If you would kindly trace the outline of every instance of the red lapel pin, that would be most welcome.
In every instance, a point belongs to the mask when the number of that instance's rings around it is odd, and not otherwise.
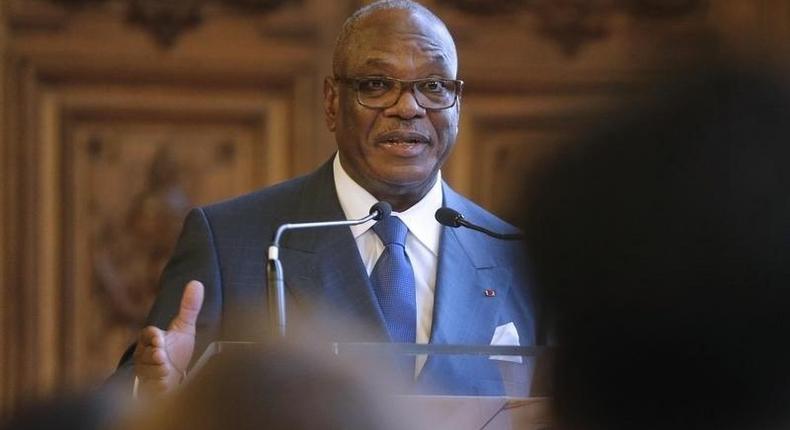
[[[484,289],[484,291],[483,292],[485,297],[495,297],[496,295],[496,291],[493,289]]]

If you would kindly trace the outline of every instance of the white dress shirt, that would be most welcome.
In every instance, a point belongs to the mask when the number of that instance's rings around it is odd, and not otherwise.
[[[438,263],[438,256],[441,226],[435,219],[434,214],[442,205],[443,199],[440,171],[433,186],[423,198],[404,212],[392,212],[392,216],[398,216],[408,228],[405,247],[414,271],[416,290],[416,343],[427,344],[430,339],[434,301],[434,295]],[[340,204],[347,219],[361,218],[368,215],[370,208],[378,200],[349,176],[340,164],[339,152],[334,158],[333,165],[334,180]],[[384,245],[372,228],[374,221],[351,227],[350,228],[369,276],[376,262],[383,251]],[[426,360],[426,356],[418,356],[416,362],[416,374],[421,370]]]

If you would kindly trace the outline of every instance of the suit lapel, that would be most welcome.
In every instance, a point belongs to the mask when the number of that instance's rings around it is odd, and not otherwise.
[[[284,238],[281,249],[287,289],[296,301],[324,307],[334,313],[360,321],[374,330],[374,335],[386,336],[384,321],[372,290],[368,276],[360,257],[356,243],[348,227],[333,227],[289,232]],[[304,195],[309,197],[302,201],[295,221],[324,221],[344,219],[345,215],[340,207],[335,188],[331,162],[327,164],[305,184]]]
[[[489,251],[493,240],[478,232],[463,228],[452,228],[444,227],[442,231],[437,278],[434,301],[434,313],[431,338],[431,343],[448,344],[489,344],[493,335],[503,298],[507,296],[510,283],[510,272],[499,267]],[[444,185],[444,197],[445,205],[454,208],[462,213],[468,213],[466,200]],[[495,297],[488,297],[484,294],[485,290],[494,290]]]
[[[506,297],[510,282],[509,271],[499,268],[489,252],[492,240],[477,232],[462,228],[454,229],[444,227],[442,231],[434,303],[431,343],[450,344],[490,344],[502,297]],[[385,324],[352,235],[347,227],[290,231],[284,236],[281,248],[281,258],[285,271],[288,294],[298,302],[321,305],[335,313],[357,319],[372,327],[377,338],[352,340],[387,340]],[[332,220],[345,218],[335,190],[331,161],[306,180],[300,205],[284,222],[298,222]],[[443,184],[444,204],[463,213],[469,212],[465,199]],[[496,297],[490,298],[483,295],[486,289],[496,290]]]
[[[469,229],[442,227],[437,280],[434,297],[434,311],[431,338],[431,344],[486,345],[490,343],[504,305],[503,300],[507,297],[512,275],[510,271],[499,266],[490,251],[495,240]],[[487,359],[479,358],[473,359],[439,355],[429,356],[419,378],[420,382],[418,389],[446,394],[457,393],[472,394],[500,392],[502,387],[489,388],[483,383],[491,383],[499,378]],[[467,201],[444,184],[444,204],[463,213],[474,212],[467,206]],[[495,296],[487,297],[484,290],[494,290]]]

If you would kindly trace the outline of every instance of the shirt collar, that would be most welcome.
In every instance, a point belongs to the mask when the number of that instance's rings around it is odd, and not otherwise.
[[[439,242],[441,231],[441,225],[435,220],[434,213],[442,206],[443,196],[441,182],[441,172],[437,172],[437,179],[432,187],[424,197],[414,205],[405,211],[400,213],[392,211],[392,215],[397,216],[403,221],[412,235],[433,253],[438,256]],[[335,185],[341,207],[347,219],[356,219],[361,218],[369,214],[370,207],[379,201],[349,176],[340,163],[340,156],[337,152],[333,162],[333,172]],[[350,227],[355,240],[373,226],[374,222],[370,222]]]

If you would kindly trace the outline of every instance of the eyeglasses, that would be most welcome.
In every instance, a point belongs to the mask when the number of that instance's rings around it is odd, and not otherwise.
[[[356,93],[358,103],[366,107],[376,109],[385,109],[395,105],[398,101],[405,87],[410,89],[418,105],[428,110],[440,110],[449,108],[455,105],[462,91],[463,81],[437,78],[429,78],[413,80],[403,80],[386,77],[361,77],[357,78],[335,77],[335,80],[352,86]]]

